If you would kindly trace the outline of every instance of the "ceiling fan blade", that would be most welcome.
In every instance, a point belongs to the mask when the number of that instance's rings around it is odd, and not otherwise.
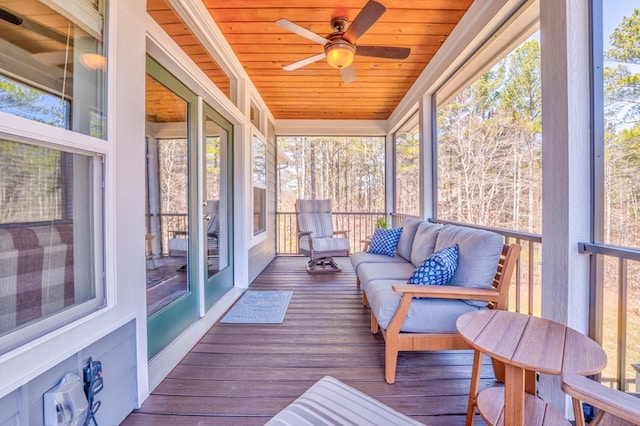
[[[292,71],[302,67],[325,58],[327,54],[323,53],[318,54],[301,60],[285,66],[282,68],[287,71]]]
[[[282,18],[275,21],[275,24],[286,30],[290,31],[303,37],[322,45],[329,43],[329,40],[299,25]]]
[[[362,46],[358,45],[356,48],[356,55],[363,56],[397,59],[405,59],[409,56],[410,52],[410,48],[399,47],[385,46]]]
[[[340,67],[340,71],[342,79],[345,83],[349,83],[355,81],[356,79],[356,75],[354,67],[350,64],[349,66],[341,68]]]
[[[386,7],[374,0],[370,0],[359,13],[347,29],[343,36],[344,39],[353,44],[360,37],[386,12]]]

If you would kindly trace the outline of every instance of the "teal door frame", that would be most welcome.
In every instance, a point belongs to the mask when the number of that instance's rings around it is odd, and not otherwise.
[[[198,248],[196,234],[199,228],[197,211],[198,207],[197,196],[198,184],[194,184],[198,179],[196,166],[198,159],[197,145],[198,125],[198,97],[175,77],[153,59],[147,56],[147,74],[178,96],[186,101],[188,106],[187,116],[188,166],[188,226],[189,238],[187,262],[188,267],[188,290],[186,294],[147,318],[147,337],[148,359],[151,359],[183,332],[187,327],[199,318],[199,289],[197,283],[198,270],[199,266],[196,261]]]

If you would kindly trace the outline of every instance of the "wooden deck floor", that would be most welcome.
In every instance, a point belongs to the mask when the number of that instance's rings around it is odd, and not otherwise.
[[[130,414],[123,425],[262,425],[272,416],[290,403],[316,381],[327,374],[339,379],[421,422],[432,425],[464,425],[472,358],[471,351],[419,353],[400,353],[396,384],[386,384],[383,374],[384,354],[383,338],[379,335],[372,335],[369,329],[369,311],[361,305],[361,295],[348,259],[337,259],[344,272],[339,273],[310,275],[305,272],[303,258],[281,257],[273,261],[251,285],[254,290],[280,289],[294,291],[283,325],[263,325],[215,324],[194,348],[153,392],[140,409]],[[490,364],[485,360],[480,388],[492,385],[494,381]],[[477,415],[477,423],[484,424]]]

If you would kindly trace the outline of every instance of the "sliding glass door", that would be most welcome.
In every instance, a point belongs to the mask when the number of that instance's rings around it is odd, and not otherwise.
[[[153,59],[148,57],[146,83],[146,229],[145,244],[149,358],[153,357],[171,342],[233,286],[232,207],[232,157],[233,125],[205,103]]]
[[[231,165],[232,139],[232,125],[208,105],[203,104],[203,162],[202,185],[204,197],[204,214],[203,239],[206,243],[205,252],[205,307],[208,308],[228,290],[233,286],[233,264],[231,235],[232,225],[232,170]]]
[[[146,83],[147,224],[146,236],[147,272],[148,356],[152,358],[199,317],[199,288],[197,284],[198,268],[196,253],[198,249],[194,232],[197,232],[197,185],[192,185],[197,174],[197,97],[172,75],[152,59],[148,57]]]

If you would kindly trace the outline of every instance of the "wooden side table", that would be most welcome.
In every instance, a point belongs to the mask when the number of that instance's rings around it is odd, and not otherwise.
[[[606,355],[603,350],[597,343],[586,336],[559,323],[544,319],[512,312],[492,310],[483,310],[466,313],[459,317],[456,323],[456,328],[461,335],[475,350],[474,361],[467,417],[467,425],[473,422],[474,409],[475,405],[485,421],[491,424],[523,425],[525,418],[529,420],[546,418],[544,424],[569,424],[562,414],[535,396],[535,372],[559,375],[563,371],[569,371],[582,375],[589,375],[599,373],[606,366]],[[482,352],[505,364],[505,388],[489,388],[476,395],[478,387]]]

